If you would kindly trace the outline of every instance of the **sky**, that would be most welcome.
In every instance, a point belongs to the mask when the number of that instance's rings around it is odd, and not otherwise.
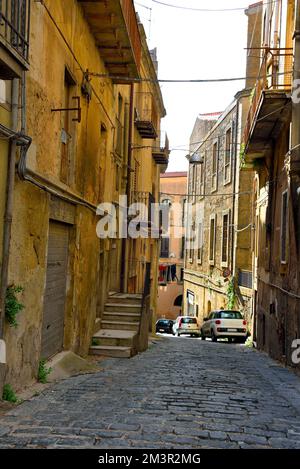
[[[256,1],[238,0],[161,0],[162,2],[186,7],[209,9],[215,9],[244,8],[238,11],[212,12],[191,11],[169,7],[155,3],[151,0],[134,0],[135,5],[146,32],[150,49],[157,47],[160,79],[200,79],[238,77],[245,77],[246,58],[247,18],[243,9]],[[235,81],[227,83],[205,83],[199,84],[165,83],[161,85],[167,116],[162,122],[162,129],[167,132],[172,150],[168,167],[168,171],[186,171],[188,167],[186,156],[188,152],[189,140],[198,114],[223,111],[232,101],[236,93],[244,87],[244,81]]]

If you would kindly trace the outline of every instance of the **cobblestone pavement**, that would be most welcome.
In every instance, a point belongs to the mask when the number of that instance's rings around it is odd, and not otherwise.
[[[0,447],[55,448],[151,448],[155,449],[172,448],[300,448],[300,378],[257,351],[235,344],[203,342],[197,339],[183,338],[167,338],[151,346],[148,351],[130,360],[122,359],[109,359],[104,362],[105,369],[94,374],[84,375],[64,380],[48,389],[42,394],[22,404],[2,417],[0,421]]]

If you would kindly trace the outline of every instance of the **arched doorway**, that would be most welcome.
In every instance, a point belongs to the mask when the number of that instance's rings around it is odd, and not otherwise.
[[[174,306],[181,307],[182,307],[183,295],[180,295],[176,297],[174,302]]]

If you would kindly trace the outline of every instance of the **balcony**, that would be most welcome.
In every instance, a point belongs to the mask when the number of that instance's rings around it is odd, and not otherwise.
[[[21,77],[23,71],[28,69],[29,39],[30,11],[30,0],[2,0],[0,3],[0,79],[9,79]]]
[[[141,137],[145,139],[155,139],[158,137],[157,130],[158,116],[154,100],[152,93],[148,92],[136,92],[135,113],[135,125]]]
[[[162,133],[154,140],[152,150],[152,156],[156,163],[164,166],[168,165],[169,159],[170,150],[169,147],[169,141],[166,133]]]
[[[141,43],[136,14],[132,0],[77,0],[82,6],[85,16],[95,40],[101,56],[110,74],[116,77],[113,82],[118,83],[122,83],[122,77],[138,78],[141,55]]]
[[[271,149],[273,140],[277,138],[283,126],[289,120],[291,109],[291,97],[293,61],[293,53],[292,49],[276,49],[264,48],[264,54],[261,65],[260,72],[255,87],[244,131],[244,138],[246,163],[251,163],[258,158],[264,158]]]
[[[156,206],[155,199],[152,193],[147,192],[143,191],[133,191],[131,195],[131,204],[141,204],[138,210],[139,213],[133,217],[134,219],[137,215],[141,221],[131,221],[131,223],[136,223],[136,229],[139,230],[144,237],[153,237],[158,239],[160,235],[159,222],[159,213],[158,206]]]

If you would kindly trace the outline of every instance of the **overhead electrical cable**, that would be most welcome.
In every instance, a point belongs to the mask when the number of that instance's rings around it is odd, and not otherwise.
[[[209,8],[201,8],[184,6],[180,5],[172,4],[158,0],[152,0],[153,3],[172,8],[177,9],[189,11],[210,12],[227,12],[240,11],[244,11],[248,9],[249,5],[243,7],[221,8],[217,8],[213,9]],[[274,4],[278,3],[279,0],[274,0],[270,1],[265,3],[266,4]],[[144,8],[149,8],[143,5],[139,5],[146,7]]]

